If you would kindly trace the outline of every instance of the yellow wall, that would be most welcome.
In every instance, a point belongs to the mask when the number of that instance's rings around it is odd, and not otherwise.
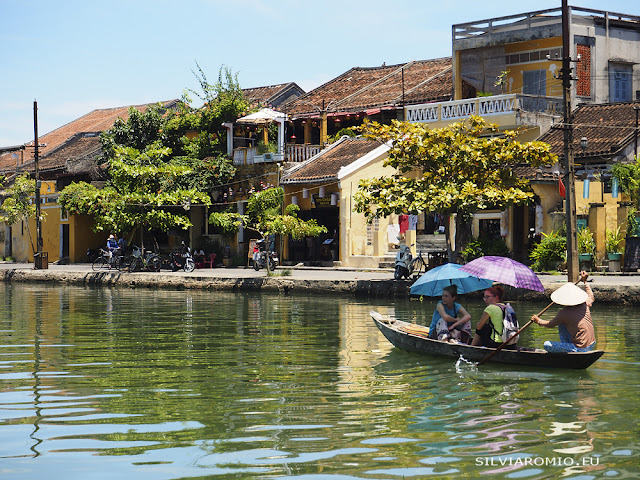
[[[551,61],[544,58],[539,61],[529,62],[521,64],[508,65],[505,67],[509,72],[507,79],[507,88],[504,93],[523,93],[523,72],[533,70],[546,70],[546,88],[547,96],[562,96],[562,81],[553,77],[554,73],[558,76],[562,65],[562,58]],[[508,55],[517,53],[562,47],[562,37],[549,38],[513,43],[505,45],[505,54]]]
[[[354,212],[354,204],[353,195],[357,192],[359,180],[391,175],[395,170],[391,168],[382,166],[388,155],[386,153],[371,161],[366,165],[341,179],[340,184],[340,238],[345,240],[340,244],[340,258],[344,266],[360,266],[377,267],[380,260],[390,249],[387,232],[388,225],[398,223],[397,215],[378,219],[377,223],[368,225],[363,214]],[[415,243],[415,231],[407,232],[405,243],[410,245]]]
[[[367,224],[363,214],[355,213],[353,196],[358,188],[358,183],[360,179],[377,177],[391,174],[393,169],[383,167],[383,162],[387,158],[386,153],[371,161],[366,165],[342,179],[339,183],[325,184],[325,195],[328,196],[332,193],[338,193],[339,197],[340,250],[339,258],[343,266],[377,267],[381,257],[390,249],[387,238],[387,226],[391,223],[398,223],[397,215],[379,219],[377,230],[373,225],[369,227],[372,232],[369,245]],[[311,196],[317,194],[319,185],[283,185],[285,193],[285,205],[290,204],[292,195],[297,196],[299,206],[301,210],[312,210]],[[408,244],[415,243],[415,232],[408,232],[406,240]],[[309,198],[303,198],[303,188],[309,188]],[[285,250],[283,258],[288,258],[288,250],[285,242]]]
[[[62,240],[61,225],[65,224],[69,225],[69,261],[75,264],[86,260],[86,252],[88,248],[95,248],[104,246],[108,233],[97,234],[92,231],[93,219],[85,215],[68,215],[66,219],[61,219],[61,210],[57,200],[56,181],[42,181],[40,190],[41,200],[41,231],[43,242],[42,252],[46,252],[50,263],[59,260]],[[12,225],[12,255],[15,260],[21,262],[33,262],[33,250],[37,248],[36,242],[37,234],[35,217]]]

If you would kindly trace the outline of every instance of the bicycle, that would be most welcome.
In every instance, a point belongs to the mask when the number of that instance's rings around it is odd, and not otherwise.
[[[101,248],[99,248],[100,254],[94,261],[92,265],[92,270],[94,271],[115,269],[122,270],[123,256],[119,254],[118,250],[111,252],[111,253]]]
[[[134,272],[140,270],[146,270],[154,272],[160,271],[162,264],[162,260],[159,255],[151,251],[144,254],[142,248],[132,245],[133,251],[132,250],[131,262],[129,268],[129,272]]]
[[[417,254],[415,258],[411,262],[409,271],[419,277],[423,273],[427,272],[427,264],[422,255],[422,249]]]

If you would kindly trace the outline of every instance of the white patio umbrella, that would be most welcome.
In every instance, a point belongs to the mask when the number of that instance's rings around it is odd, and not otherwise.
[[[276,111],[270,108],[263,108],[257,112],[247,115],[238,119],[235,123],[254,124],[264,124],[273,122],[277,120],[282,120],[286,118],[286,116],[284,113]]]

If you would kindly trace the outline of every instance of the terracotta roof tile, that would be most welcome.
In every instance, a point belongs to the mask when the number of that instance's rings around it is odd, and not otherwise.
[[[304,92],[295,82],[289,82],[289,83],[267,86],[248,88],[243,89],[244,95],[249,104],[256,106],[275,106],[277,100],[279,105],[283,100],[279,98],[289,89],[303,93]]]
[[[332,180],[337,180],[337,175],[341,167],[347,166],[380,146],[379,143],[363,138],[344,138],[325,149],[304,163],[285,174],[281,180],[282,184],[307,183],[311,183]]]
[[[42,173],[63,168],[74,173],[84,173],[95,170],[96,160],[102,153],[100,138],[98,133],[93,132],[91,133],[79,133],[73,136],[53,151],[44,156],[39,162],[39,168]],[[34,171],[34,162],[30,162],[19,167],[18,171]]]
[[[320,110],[348,112],[360,112],[368,109],[386,107],[400,107],[402,103],[409,104],[446,100],[451,98],[453,91],[451,57],[430,60],[414,61],[403,64],[367,68],[355,67],[334,79],[283,106],[282,110],[293,116],[318,115]]]
[[[634,106],[640,106],[640,102],[629,102],[612,104],[580,105],[573,113],[573,123],[576,128],[573,135],[573,144],[574,158],[578,161],[592,157],[599,157],[599,161],[605,160],[609,157],[613,156],[634,140],[635,120]],[[541,136],[539,140],[550,144],[552,152],[563,158],[564,136],[563,130],[558,126]],[[586,137],[588,141],[588,147],[584,152],[580,146],[580,137]]]
[[[512,171],[516,174],[516,176],[528,179],[528,180],[541,182],[557,181],[557,179],[552,172],[550,167],[544,167],[538,168],[532,167],[528,165],[520,165],[513,167]]]
[[[158,102],[148,104],[118,107],[117,108],[97,109],[67,124],[39,137],[39,144],[46,144],[46,147],[40,149],[40,156],[43,160],[51,152],[75,135],[82,132],[101,132],[111,128],[117,118],[128,119],[128,110],[132,107],[142,111]],[[16,170],[16,161],[10,154],[0,155],[0,172],[12,172]],[[28,163],[33,161],[33,148],[27,148],[24,155],[24,164]],[[161,101],[168,109],[177,104],[178,100]],[[33,144],[33,140],[29,143]]]

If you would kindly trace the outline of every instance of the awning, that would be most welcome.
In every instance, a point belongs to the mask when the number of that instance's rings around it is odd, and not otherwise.
[[[242,117],[236,121],[236,123],[251,124],[264,124],[271,123],[277,120],[282,120],[286,119],[286,115],[282,113],[269,108],[264,108],[256,112],[246,116]]]

